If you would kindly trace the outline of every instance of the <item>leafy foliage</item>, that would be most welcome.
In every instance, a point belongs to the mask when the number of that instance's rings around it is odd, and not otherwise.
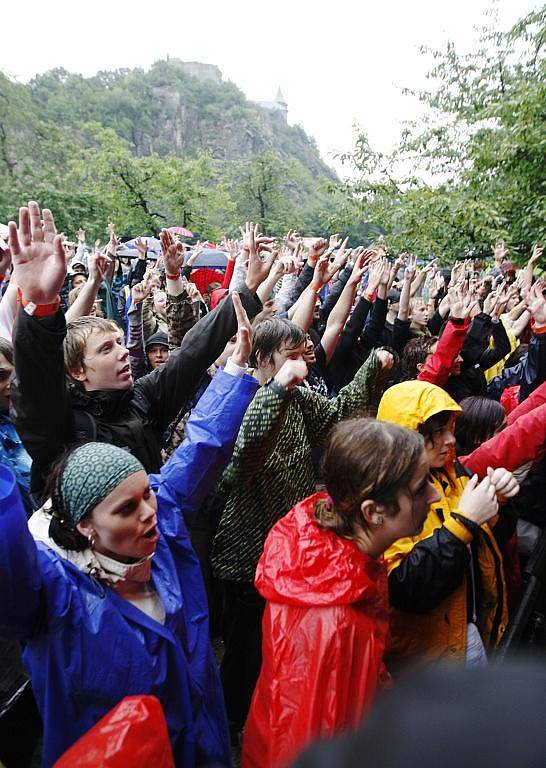
[[[36,77],[25,87],[0,74],[0,221],[15,218],[19,206],[34,197],[53,210],[62,230],[72,234],[82,225],[92,237],[104,237],[107,221],[114,221],[118,232],[128,235],[137,233],[154,234],[162,227],[177,224],[190,228],[202,238],[215,238],[224,232],[233,232],[242,219],[254,218],[271,231],[294,225],[293,211],[298,211],[298,225],[305,231],[318,231],[331,202],[321,187],[336,176],[322,161],[316,147],[299,126],[293,127],[249,101],[232,83],[199,80],[187,74],[173,61],[157,61],[147,73],[140,69],[100,72],[88,79],[59,68]]]
[[[397,150],[386,156],[372,150],[364,133],[358,136],[354,152],[344,158],[356,171],[358,180],[335,191],[345,196],[345,207],[339,207],[338,227],[356,217],[369,221],[373,227],[384,229],[393,247],[411,250],[421,256],[436,256],[448,262],[465,255],[482,257],[490,253],[490,244],[502,238],[510,244],[515,261],[528,257],[532,244],[546,239],[546,63],[544,55],[546,36],[546,6],[526,16],[509,32],[483,29],[480,46],[473,54],[459,55],[452,43],[443,51],[425,51],[432,57],[433,66],[429,74],[431,89],[416,93],[427,108],[427,117],[420,125],[407,125]]]

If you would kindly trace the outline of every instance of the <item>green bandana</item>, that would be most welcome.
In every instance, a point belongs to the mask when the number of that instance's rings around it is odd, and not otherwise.
[[[73,527],[99,504],[126,478],[144,469],[141,463],[126,450],[106,443],[89,442],[76,449],[70,456],[60,477],[52,499],[54,507]]]

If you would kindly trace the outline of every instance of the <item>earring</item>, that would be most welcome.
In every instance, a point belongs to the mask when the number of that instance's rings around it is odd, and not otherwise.
[[[383,516],[377,513],[372,515],[371,520],[374,525],[382,525],[383,523]]]
[[[92,549],[94,548],[95,540],[95,539],[92,532],[90,532],[87,537],[89,548]]]

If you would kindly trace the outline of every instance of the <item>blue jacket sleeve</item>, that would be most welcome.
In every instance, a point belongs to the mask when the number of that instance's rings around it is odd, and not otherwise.
[[[28,529],[26,516],[13,473],[6,466],[0,466],[0,581],[2,594],[0,601],[0,635],[9,638],[29,639],[38,623],[42,606],[42,579],[38,563],[36,546]]]
[[[171,504],[188,519],[199,507],[204,499],[214,488],[231,457],[238,432],[247,408],[259,386],[256,380],[246,375],[241,378],[233,377],[223,371],[219,371],[195,407],[186,425],[186,438],[162,468],[160,474],[151,477],[151,483],[159,497],[162,515],[166,502]],[[162,530],[167,520],[160,520]]]

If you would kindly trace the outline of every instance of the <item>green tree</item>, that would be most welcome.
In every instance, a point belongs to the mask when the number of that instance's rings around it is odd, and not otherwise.
[[[463,255],[484,256],[490,254],[490,244],[501,238],[509,242],[516,261],[526,258],[533,243],[546,238],[546,64],[544,54],[546,34],[546,6],[523,19],[507,33],[488,28],[482,31],[480,46],[471,54],[462,57],[450,43],[444,51],[428,51],[435,63],[429,75],[431,87],[417,94],[428,109],[424,124],[407,126],[397,150],[387,155],[372,151],[364,134],[359,135],[354,153],[346,158],[358,173],[358,180],[345,186],[344,191],[347,202],[340,209],[340,216],[349,217],[352,211],[385,230],[389,240],[395,247],[409,249],[422,256],[433,255],[450,261]]]

